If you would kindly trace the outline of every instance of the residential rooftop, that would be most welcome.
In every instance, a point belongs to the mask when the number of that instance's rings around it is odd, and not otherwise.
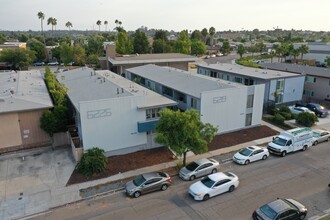
[[[303,65],[294,64],[282,63],[265,63],[261,64],[261,66],[262,68],[267,69],[277,70],[306,75],[322,77],[326,78],[330,78],[330,68],[319,67],[315,67]]]
[[[53,104],[41,74],[37,69],[32,71],[22,71],[16,72],[12,71],[8,72],[0,72],[0,113],[5,113],[23,111],[52,108]]]
[[[197,66],[210,69],[217,71],[218,70],[219,71],[231,73],[243,76],[248,76],[257,78],[267,80],[282,78],[296,77],[298,75],[297,74],[285,72],[283,71],[274,70],[264,69],[255,68],[242,66],[243,65],[233,64],[222,63],[220,64],[208,64],[210,65],[204,64],[198,64]]]
[[[143,54],[125,55],[121,56],[111,57],[108,58],[110,62],[114,65],[131,64],[137,64],[154,63],[175,62],[193,62],[197,61],[197,58],[193,56],[177,53],[163,53],[161,54]]]
[[[238,87],[242,87],[243,85],[235,83],[209,77],[200,75],[177,69],[168,67],[162,67],[152,64],[148,64],[150,65],[146,65],[127,69],[126,71],[134,74],[141,77],[145,78],[163,85],[164,86],[174,89],[185,94],[188,94],[197,98],[200,98],[202,92],[222,89],[226,89]]]
[[[131,81],[108,70],[95,71],[92,69],[83,67],[85,68],[79,68],[72,70],[58,73],[57,77],[58,81],[64,84],[69,90],[68,95],[74,106],[79,110],[79,102],[90,101],[133,96],[144,96],[146,101],[143,106],[138,106],[138,108],[142,108],[163,107],[176,105],[177,103],[173,101]]]

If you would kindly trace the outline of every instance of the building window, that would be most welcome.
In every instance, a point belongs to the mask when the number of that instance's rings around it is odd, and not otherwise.
[[[228,74],[226,77],[227,81],[230,81],[230,76]]]
[[[191,107],[197,109],[197,100],[196,100],[193,98],[191,98]]]
[[[275,103],[281,103],[283,102],[284,88],[284,81],[283,79],[281,80],[277,80],[276,85],[276,91],[274,93],[275,99]]]
[[[248,95],[247,100],[247,108],[253,108],[254,97],[253,93],[252,95]]]
[[[303,95],[310,96],[314,96],[314,92],[309,90],[304,90],[303,93]]]
[[[163,86],[163,95],[167,95],[168,96],[173,97],[173,90],[167,87]]]
[[[307,76],[306,75],[305,82],[314,83],[316,82],[316,78],[315,77]]]
[[[214,78],[217,78],[217,72],[211,71],[211,75],[210,76]]]
[[[150,119],[159,118],[160,116],[160,111],[163,109],[159,108],[154,108],[156,109],[147,109],[146,112],[146,119]]]
[[[234,77],[234,81],[238,83],[242,83],[242,78],[240,77]]]
[[[245,126],[250,126],[252,123],[252,113],[248,113],[250,114],[246,114]]]

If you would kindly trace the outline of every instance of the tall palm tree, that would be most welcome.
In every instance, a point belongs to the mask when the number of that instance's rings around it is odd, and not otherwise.
[[[122,22],[120,21],[118,21],[119,26],[123,25],[122,24]]]
[[[100,26],[102,23],[99,19],[96,23],[99,27],[99,32],[100,30]]]
[[[47,21],[47,25],[52,25],[52,33],[53,31],[53,20],[54,18],[53,17],[49,17]]]
[[[212,47],[213,44],[213,39],[215,32],[216,32],[214,27],[210,27],[209,29],[209,33],[211,37],[210,43]]]
[[[69,20],[65,25],[68,29],[69,27],[69,31],[71,31],[72,24]]]
[[[45,16],[43,12],[39,11],[37,15],[38,17],[41,21],[41,26],[42,36],[43,34],[43,21],[45,18]]]
[[[104,21],[105,29],[106,32],[107,30],[108,21]]]
[[[307,45],[303,44],[297,49],[299,49],[301,56],[301,60],[303,60],[303,55],[308,53],[309,51],[309,47]]]
[[[56,18],[53,18],[52,24],[55,28],[55,30],[56,32],[57,20]]]
[[[115,21],[116,26],[118,26],[118,22],[119,22],[117,18]]]
[[[297,63],[296,57],[299,56],[300,52],[299,48],[295,48],[290,51],[290,56],[291,54],[294,58],[295,63]]]

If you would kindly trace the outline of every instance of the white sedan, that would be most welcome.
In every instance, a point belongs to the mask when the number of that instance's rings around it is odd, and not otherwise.
[[[289,106],[289,108],[292,114],[298,114],[303,112],[307,112],[312,114],[316,114],[314,112],[310,110],[306,107],[294,106]]]
[[[251,161],[252,162],[259,160],[264,160],[268,158],[269,156],[269,152],[267,148],[263,147],[254,146],[250,146],[242,149],[233,156],[233,159],[236,163],[248,165]]]
[[[220,172],[212,174],[211,174],[205,177],[201,180],[191,185],[188,192],[195,200],[201,200],[205,201],[212,197],[226,192],[230,192],[234,191],[234,189],[238,187],[239,183],[239,179],[238,178],[234,173],[228,172]]]
[[[317,130],[313,130],[313,145],[318,145],[316,144],[326,141],[328,141],[329,143],[330,139],[330,132],[325,130],[321,130],[315,129]]]

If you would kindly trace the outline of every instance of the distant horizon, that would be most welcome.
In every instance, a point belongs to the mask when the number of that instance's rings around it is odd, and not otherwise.
[[[239,31],[258,29],[264,31],[276,29],[291,30],[319,31],[330,32],[330,27],[329,23],[330,19],[330,0],[314,0],[312,5],[310,0],[280,0],[271,2],[266,0],[241,0],[231,1],[211,0],[204,2],[193,0],[187,1],[163,0],[143,0],[139,1],[127,0],[114,0],[110,1],[102,0],[93,1],[83,0],[49,0],[46,2],[42,0],[35,0],[31,1],[21,0],[2,0],[0,11],[0,31],[41,31],[41,21],[37,15],[39,11],[43,12],[45,16],[43,24],[44,30],[51,30],[51,26],[47,24],[47,18],[52,17],[57,18],[57,30],[68,30],[65,25],[69,20],[72,24],[72,29],[79,30],[98,31],[99,27],[96,23],[99,19],[102,23],[100,30],[104,31],[106,27],[103,22],[108,20],[107,30],[116,28],[115,19],[122,21],[122,25],[126,30],[134,31],[142,26],[148,27],[148,29],[154,28],[178,32],[186,29],[190,31],[213,27],[218,31],[234,30]]]

